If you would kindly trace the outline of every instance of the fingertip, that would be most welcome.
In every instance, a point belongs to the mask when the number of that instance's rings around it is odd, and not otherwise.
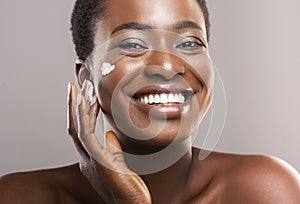
[[[68,93],[71,93],[71,91],[75,86],[76,85],[72,82],[68,82]]]
[[[106,142],[112,145],[119,150],[122,150],[120,143],[117,137],[113,131],[107,131],[105,134],[105,136]]]
[[[107,131],[105,134],[105,139],[107,140],[111,140],[111,137],[115,137],[115,135],[113,131]]]
[[[105,134],[105,138],[106,142],[107,142],[111,144],[115,144],[117,139],[117,138],[113,131],[107,131]]]
[[[77,94],[78,94],[78,90],[76,86],[74,83],[71,83],[71,87],[72,87],[72,95],[73,97],[77,97]],[[75,99],[77,99],[75,98]],[[75,101],[76,101],[76,100]]]
[[[68,82],[68,97],[67,95],[69,104],[70,106],[72,101],[73,103],[74,101],[74,97],[77,97],[77,92],[78,94],[76,86],[73,82]],[[75,101],[76,103],[76,100]]]

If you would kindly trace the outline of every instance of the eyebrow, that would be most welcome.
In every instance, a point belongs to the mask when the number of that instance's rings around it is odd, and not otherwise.
[[[202,31],[203,31],[203,30],[200,25],[192,21],[181,21],[177,23],[173,26],[175,30],[190,28],[193,28],[198,29]]]
[[[128,23],[122,24],[116,27],[111,33],[112,36],[113,34],[122,30],[127,29],[140,30],[153,29],[153,27],[149,25],[141,23],[134,22],[130,22]]]
[[[127,22],[129,23],[125,23],[118,26],[112,31],[110,35],[114,35],[113,34],[122,30],[128,29],[137,30],[142,30],[153,29],[155,28],[151,26],[146,24],[134,22]],[[203,30],[200,25],[192,21],[182,21],[178,22],[172,26],[173,28],[173,29],[177,30],[189,28],[193,28],[198,29],[202,31],[204,31]]]

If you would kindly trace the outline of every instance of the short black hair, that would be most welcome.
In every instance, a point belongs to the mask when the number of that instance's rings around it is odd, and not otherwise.
[[[76,53],[79,59],[84,60],[91,54],[94,48],[94,39],[96,28],[96,23],[102,18],[106,15],[105,11],[105,2],[108,0],[76,0],[71,17],[71,30]],[[207,39],[209,42],[210,32],[210,25],[209,14],[206,2],[206,0],[197,0],[200,7],[204,16],[206,28],[207,35]]]

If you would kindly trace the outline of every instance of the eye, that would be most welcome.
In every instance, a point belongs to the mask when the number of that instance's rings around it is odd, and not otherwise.
[[[132,53],[140,53],[145,51],[149,48],[147,46],[142,40],[138,39],[133,39],[133,38],[131,39],[127,39],[122,41],[117,47],[121,49],[123,51],[129,54]]]
[[[199,49],[197,48],[202,47],[202,44],[198,42],[188,41],[187,42],[181,43],[181,44],[177,46],[177,48],[186,49]]]
[[[183,39],[178,43],[177,43],[176,47],[184,52],[195,53],[197,53],[197,51],[201,51],[202,49],[206,47],[204,43],[202,43],[202,42],[199,38],[195,37],[187,37]]]

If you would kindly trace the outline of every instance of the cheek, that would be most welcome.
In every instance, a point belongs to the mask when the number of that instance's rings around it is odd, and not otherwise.
[[[118,99],[122,96],[123,97],[125,93],[123,88],[127,83],[131,82],[130,78],[134,78],[134,74],[138,69],[144,65],[143,60],[139,59],[131,59],[124,57],[112,64],[115,65],[115,69],[111,72],[101,78],[101,77],[95,77],[96,81],[97,86],[96,93],[99,99],[100,105],[104,112],[112,114],[111,113],[112,95],[116,96],[116,104],[121,103]],[[98,75],[99,76],[100,70],[98,70],[94,75],[94,76]],[[126,76],[126,80],[121,80],[125,78]]]
[[[190,69],[192,74],[206,87],[209,91],[213,89],[214,79],[214,71],[213,64],[209,56],[210,55],[205,54],[205,55],[196,56],[194,57],[190,57],[187,59],[186,59],[189,63],[189,64],[192,68]]]

